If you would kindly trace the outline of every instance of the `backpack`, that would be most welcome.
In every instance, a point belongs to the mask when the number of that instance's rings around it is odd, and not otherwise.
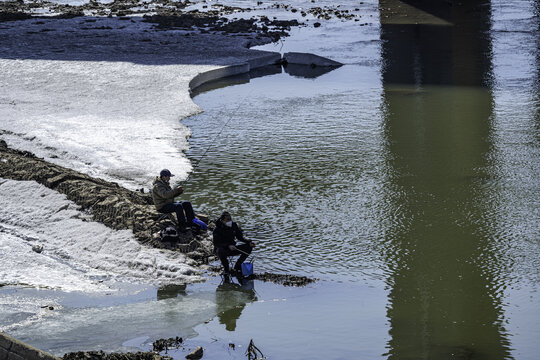
[[[172,225],[168,225],[162,229],[159,233],[160,239],[163,242],[175,242],[179,241],[179,235],[177,230],[175,226],[171,224]]]

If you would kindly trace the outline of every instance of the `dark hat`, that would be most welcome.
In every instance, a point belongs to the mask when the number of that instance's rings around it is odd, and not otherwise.
[[[160,177],[164,177],[166,176],[171,177],[175,176],[167,169],[162,169],[160,173]]]

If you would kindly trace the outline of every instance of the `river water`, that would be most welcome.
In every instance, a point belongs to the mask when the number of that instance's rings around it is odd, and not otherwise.
[[[309,42],[309,30],[300,29],[278,46],[281,51],[310,51],[345,62],[345,66],[322,75],[297,68],[275,69],[275,75],[232,80],[235,85],[203,93],[194,99],[206,112],[183,122],[193,130],[188,155],[197,168],[185,187],[200,207],[215,213],[228,209],[258,244],[258,267],[266,270],[299,273],[346,284],[338,290],[347,301],[334,299],[329,320],[310,303],[322,301],[315,297],[304,304],[305,318],[319,318],[329,342],[346,339],[347,345],[382,329],[387,333],[384,348],[373,341],[374,355],[397,359],[414,358],[534,359],[538,348],[533,339],[539,336],[538,321],[539,170],[538,157],[539,96],[538,8],[528,2],[478,2],[454,8],[417,6],[413,22],[384,8],[394,2],[379,3],[377,23],[369,23],[364,31],[340,33],[326,29],[328,35],[317,43]],[[385,291],[385,316],[372,323],[363,321],[367,283]],[[345,346],[329,355],[315,345],[305,358],[350,358]],[[356,321],[341,323],[348,333],[335,333],[344,310]],[[369,303],[374,312],[384,312],[375,302]],[[275,44],[261,48],[276,50]],[[353,351],[366,350],[358,344]]]
[[[226,284],[217,276],[202,284],[183,286],[143,286],[128,284],[118,293],[103,296],[14,287],[0,287],[1,325],[12,335],[55,354],[84,349],[124,350],[147,349],[156,338],[179,336],[189,338],[187,346],[203,345],[206,359],[241,359],[251,338],[269,359],[537,359],[540,332],[539,261],[539,100],[538,2],[475,1],[471,4],[442,7],[385,0],[360,4],[362,16],[358,22],[328,21],[317,27],[296,28],[281,42],[261,47],[268,50],[313,52],[342,62],[346,65],[328,72],[302,67],[270,68],[218,82],[200,90],[194,100],[205,112],[182,121],[191,129],[189,158],[196,169],[185,184],[186,196],[200,209],[214,216],[227,209],[257,244],[255,271],[287,272],[321,279],[307,288],[289,288],[266,283]],[[28,316],[36,302],[55,306],[55,311],[43,310],[36,319]],[[184,358],[186,351],[177,351],[174,358]]]

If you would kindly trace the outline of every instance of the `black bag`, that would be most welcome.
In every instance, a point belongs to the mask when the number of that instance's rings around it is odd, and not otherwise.
[[[160,236],[160,240],[163,242],[178,242],[179,240],[179,235],[177,230],[175,226],[173,225],[168,225],[162,229],[159,234]]]

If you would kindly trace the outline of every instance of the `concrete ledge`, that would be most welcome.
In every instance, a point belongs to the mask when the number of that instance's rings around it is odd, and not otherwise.
[[[261,57],[249,60],[248,63],[251,71],[252,70],[258,68],[277,64],[281,62],[281,54],[276,52]]]
[[[281,55],[278,53],[270,53],[262,56],[246,61],[248,62],[232,65],[231,65],[197,74],[189,83],[189,89],[191,93],[198,87],[208,82],[227,77],[247,73],[252,69],[258,68],[278,63],[281,59]]]
[[[11,337],[4,333],[0,332],[0,360],[60,360],[60,358],[54,356],[41,350],[35,348],[16,339]]]
[[[276,52],[270,52],[259,57],[251,59],[244,63],[226,66],[197,74],[189,83],[189,90],[192,95],[197,87],[212,81],[227,77],[248,73],[254,69],[260,68],[271,65],[279,64],[282,60],[281,55]],[[288,52],[283,55],[283,59],[289,64],[308,65],[314,67],[338,67],[344,65],[336,61],[313,54],[308,53]]]
[[[283,55],[283,59],[290,64],[296,64],[318,66],[339,66],[344,65],[336,61],[313,54],[308,53],[288,52]]]
[[[231,65],[197,74],[189,83],[189,88],[191,92],[196,88],[206,83],[217,79],[249,72],[250,67],[248,63],[241,63],[243,64]]]

